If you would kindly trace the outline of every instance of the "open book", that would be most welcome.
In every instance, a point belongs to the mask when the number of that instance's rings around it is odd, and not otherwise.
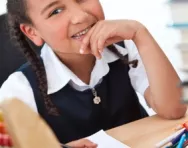
[[[112,137],[107,134],[102,130],[92,135],[87,138],[88,139],[93,142],[99,145],[98,146],[97,148],[130,148],[129,146],[125,145]]]

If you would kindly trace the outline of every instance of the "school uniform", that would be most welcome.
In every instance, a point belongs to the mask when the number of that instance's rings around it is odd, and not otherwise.
[[[102,129],[106,130],[114,127],[140,119],[147,116],[146,112],[140,104],[136,95],[136,91],[144,95],[145,90],[147,89],[149,85],[146,73],[136,47],[132,41],[125,41],[126,49],[118,45],[115,45],[118,50],[124,55],[128,55],[128,59],[131,61],[135,59],[139,60],[137,68],[133,68],[127,64],[123,64],[120,59],[107,49],[106,48],[102,54],[103,59],[97,60],[91,74],[91,79],[89,85],[88,85],[83,82],[67,67],[58,59],[51,48],[46,43],[41,51],[41,61],[44,65],[46,71],[48,84],[48,92],[54,105],[57,107],[60,112],[60,116],[53,116],[48,114],[45,107],[43,99],[39,91],[35,75],[30,65],[26,64],[8,78],[2,86],[0,90],[0,101],[5,98],[16,97],[22,100],[43,117],[50,126],[58,138],[60,142],[64,143],[81,138],[86,137]],[[93,91],[93,87],[100,99],[97,103],[94,99],[95,97]]]

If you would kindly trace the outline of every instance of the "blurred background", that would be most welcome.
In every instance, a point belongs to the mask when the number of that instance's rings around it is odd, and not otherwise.
[[[163,50],[178,73],[181,79],[184,80],[188,79],[186,72],[188,71],[188,0],[173,0],[169,1],[165,0],[100,0],[103,6],[105,14],[107,19],[134,19],[139,21],[143,23],[149,30],[153,36],[159,44]],[[5,42],[5,36],[8,34],[4,31],[5,23],[5,19],[2,19],[2,16],[0,16],[0,48],[1,52],[0,57],[0,71],[8,71],[3,75],[1,72],[0,77],[0,86],[7,76],[15,70],[14,66],[11,70],[8,65],[7,59],[5,59],[7,52],[7,46],[11,46],[13,52],[8,52],[16,54],[15,51],[14,46],[12,46],[7,38]],[[6,13],[6,0],[0,0],[0,15]],[[147,107],[143,98],[139,96],[141,102],[150,115],[156,114],[152,110]],[[25,60],[19,57],[12,62],[19,65]],[[14,59],[17,56],[13,56]]]

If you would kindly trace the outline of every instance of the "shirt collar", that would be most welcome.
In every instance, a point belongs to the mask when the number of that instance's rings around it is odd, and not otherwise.
[[[50,47],[46,44],[45,43],[41,51],[41,57],[42,57],[46,72],[48,84],[48,94],[51,94],[56,92],[63,88],[70,80],[74,82],[76,84],[80,86],[85,86],[86,84],[79,79],[68,67],[61,62]],[[96,60],[96,61],[95,65],[91,74],[91,79],[90,81],[91,87],[95,87],[94,86],[98,80],[99,79],[106,75],[109,71],[109,68],[108,63],[114,62],[115,61],[119,59],[116,55],[107,49],[104,49],[104,51],[102,54],[102,59],[100,60]],[[124,55],[125,55],[128,53],[127,49],[124,48],[118,45],[114,44],[117,49]]]

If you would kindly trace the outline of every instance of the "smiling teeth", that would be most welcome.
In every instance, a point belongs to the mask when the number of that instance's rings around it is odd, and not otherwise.
[[[87,28],[84,30],[74,35],[74,37],[78,38],[79,37],[87,33],[91,27],[90,27],[88,28]]]

